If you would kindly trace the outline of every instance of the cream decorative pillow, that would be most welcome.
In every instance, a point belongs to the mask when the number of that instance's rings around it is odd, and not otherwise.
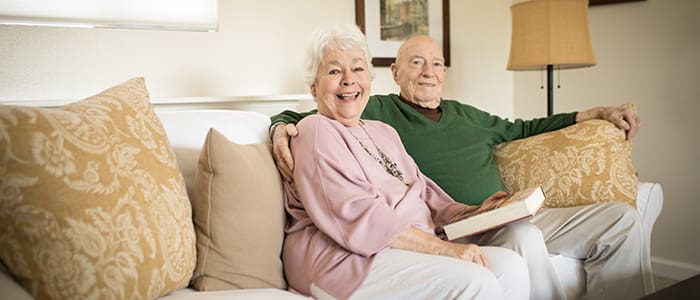
[[[561,129],[524,139],[496,145],[494,156],[506,191],[513,192],[529,187],[541,185],[547,197],[544,206],[549,207],[566,207],[613,201],[622,201],[636,207],[636,199],[638,180],[631,158],[631,143],[625,139],[625,134],[611,123],[603,120],[590,120]]]
[[[214,129],[210,129],[200,155],[196,172],[193,200],[194,219],[197,236],[198,259],[192,282],[193,287],[199,290],[212,290],[258,288],[275,288],[286,289],[280,255],[284,238],[285,215],[282,182],[272,157],[270,144],[256,144],[240,145],[232,142],[223,135]]]
[[[33,297],[43,299],[151,299],[187,285],[195,265],[195,237],[191,215],[191,206],[186,194],[185,185],[162,125],[154,113],[143,78],[135,78],[81,101],[58,108],[44,108],[0,105],[0,258],[17,280]]]

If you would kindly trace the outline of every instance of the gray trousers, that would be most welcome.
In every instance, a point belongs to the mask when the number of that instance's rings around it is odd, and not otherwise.
[[[472,242],[482,245],[498,246],[510,249],[521,255],[526,263],[530,279],[530,290],[529,299],[534,299],[538,300],[543,299],[566,299],[565,292],[551,263],[542,233],[537,226],[527,221],[519,221],[508,225],[498,230],[493,230],[484,234],[466,239],[461,242]]]
[[[636,209],[625,203],[616,202],[566,208],[544,208],[530,221],[542,231],[548,252],[582,260],[586,276],[586,299],[635,299],[652,292],[654,288],[650,257],[649,242],[644,236],[640,216]],[[537,277],[533,277],[531,282],[538,282]]]
[[[549,258],[549,253],[582,260],[586,277],[585,299],[635,299],[652,292],[654,288],[649,249],[649,242],[644,236],[639,214],[635,208],[623,203],[615,202],[566,208],[544,208],[528,222],[518,222],[471,239],[481,245],[499,246],[511,249],[520,254],[525,260],[528,267],[531,281],[530,299],[567,299],[564,291]]]

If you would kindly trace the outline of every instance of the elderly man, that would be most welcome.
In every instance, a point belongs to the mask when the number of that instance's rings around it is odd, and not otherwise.
[[[599,107],[579,112],[559,114],[546,118],[510,121],[453,100],[441,99],[446,70],[441,46],[427,36],[416,36],[404,42],[398,51],[396,61],[391,67],[393,78],[400,88],[400,94],[375,95],[370,98],[362,118],[383,121],[397,130],[407,150],[423,172],[456,200],[468,204],[479,204],[490,195],[503,189],[493,157],[493,145],[555,130],[590,119],[606,119],[625,131],[630,140],[640,128],[640,122],[635,110],[615,107]],[[556,253],[569,257],[583,260],[587,278],[586,297],[592,299],[631,299],[639,297],[652,290],[651,263],[644,242],[638,213],[631,206],[621,203],[607,203],[567,208],[546,208],[530,220],[543,234],[543,252]],[[531,273],[531,299],[563,299],[565,295],[546,253],[533,253],[532,248],[522,252],[517,238],[495,235],[489,238],[489,244],[513,249],[525,258]],[[286,180],[290,179],[293,162],[288,146],[289,137],[297,134],[294,123],[311,112],[303,114],[286,111],[272,118],[273,128],[274,155],[281,173]]]

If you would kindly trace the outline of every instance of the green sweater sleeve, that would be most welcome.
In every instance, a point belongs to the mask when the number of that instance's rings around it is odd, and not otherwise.
[[[278,114],[271,117],[271,125],[280,122],[287,124],[295,124],[305,117],[317,113],[316,109],[309,111],[305,112],[301,112],[301,113],[289,110],[286,110]]]
[[[560,129],[571,125],[575,123],[576,112],[571,113],[564,113],[556,114],[550,117],[542,118],[537,118],[529,120],[516,119],[512,121],[496,116],[489,115],[481,119],[483,128],[488,128],[493,135],[493,140],[494,144],[516,140],[551,131]]]

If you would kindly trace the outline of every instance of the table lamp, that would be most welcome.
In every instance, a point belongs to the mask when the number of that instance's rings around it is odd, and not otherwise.
[[[564,69],[594,66],[596,62],[591,44],[588,26],[588,0],[530,0],[517,2],[511,6],[512,20],[512,34],[510,54],[507,69],[515,71],[524,70],[547,70],[547,113],[549,117],[553,114],[553,68]]]

